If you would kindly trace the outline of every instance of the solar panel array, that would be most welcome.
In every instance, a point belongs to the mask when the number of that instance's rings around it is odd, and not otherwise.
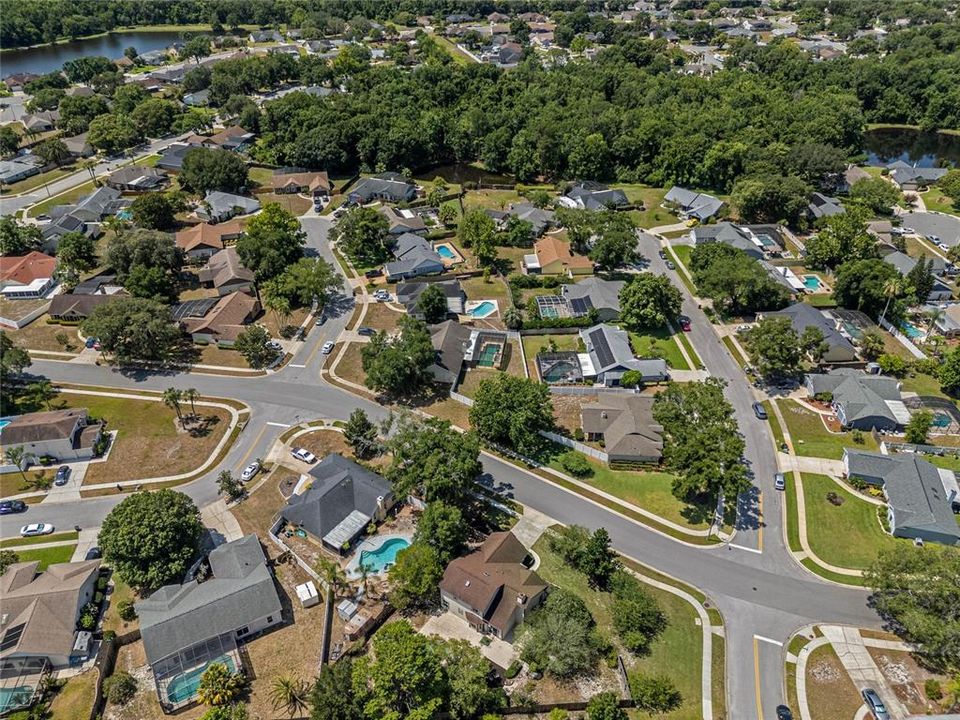
[[[202,298],[204,299],[191,300],[180,303],[173,307],[172,311],[173,319],[177,321],[187,318],[195,318],[204,317],[210,310],[218,302],[218,298]]]
[[[615,360],[614,356],[609,346],[607,339],[602,330],[598,329],[588,335],[594,351],[598,358],[601,367],[607,367],[614,364]]]
[[[21,624],[8,629],[4,634],[2,640],[0,643],[0,652],[8,650],[16,646],[20,640],[26,624]]]
[[[589,296],[585,296],[580,298],[574,298],[569,300],[569,304],[571,311],[571,315],[574,317],[582,317],[587,315],[594,307]]]

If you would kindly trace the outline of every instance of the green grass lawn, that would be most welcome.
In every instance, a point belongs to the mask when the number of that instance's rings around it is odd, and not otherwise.
[[[679,331],[681,332],[676,333],[674,337],[685,349],[695,366],[699,366],[702,363],[688,336],[685,332]]]
[[[0,548],[7,549],[15,549],[16,547],[30,545],[71,540],[77,540],[79,535],[77,531],[68,531],[42,536],[13,538],[0,541]]]
[[[649,357],[658,357],[664,359],[671,368],[679,370],[687,370],[691,369],[682,354],[676,340],[665,327],[640,334],[633,331],[629,332],[631,344],[635,355],[640,358]]]
[[[65,686],[59,689],[50,704],[48,717],[52,720],[72,720],[83,717],[88,717],[92,712],[96,691],[97,671],[92,669],[68,679]]]
[[[842,459],[844,447],[870,451],[878,451],[877,444],[869,432],[862,433],[863,442],[858,444],[853,441],[851,432],[835,433],[829,432],[817,414],[790,400],[779,400],[779,405],[793,443],[794,451],[801,456]]]
[[[732,339],[728,335],[721,338],[723,343],[727,348],[736,362],[743,368],[747,363],[747,359],[741,352]]]
[[[771,404],[771,401],[767,400],[762,403],[767,412],[768,418],[777,448],[783,447],[784,439],[783,431],[779,421],[774,414]]]
[[[937,188],[933,187],[920,195],[927,209],[931,211],[936,211],[949,214],[957,214],[960,210],[960,202],[956,207],[951,197],[946,195]]]
[[[864,569],[872,563],[880,550],[906,547],[906,542],[900,541],[885,533],[880,526],[877,514],[877,506],[858,497],[828,477],[815,474],[802,474],[807,530],[810,547],[819,558],[830,564],[856,569]],[[828,492],[836,492],[845,501],[836,507],[825,498]]]
[[[90,193],[95,189],[92,180],[73,188],[63,193],[47,199],[31,207],[27,212],[27,217],[35,217],[49,212],[55,206],[74,203],[82,197]]]
[[[558,351],[577,351],[580,347],[580,339],[579,334],[556,335],[551,335],[523,336],[522,340],[524,353],[528,359],[532,359],[549,344],[551,340],[555,342]]]
[[[630,211],[630,215],[637,221],[640,227],[647,228],[674,224],[680,220],[676,215],[660,206],[668,189],[664,188],[649,187],[641,184],[626,184],[616,186],[624,191],[629,201],[635,204],[642,204],[644,209]]]
[[[78,169],[74,165],[69,165],[38,174],[15,183],[7,185],[3,188],[3,194],[17,194],[26,192],[40,187],[46,183],[51,182],[74,172]]]
[[[666,591],[644,585],[644,590],[657,600],[669,623],[666,629],[652,645],[649,654],[637,659],[630,670],[651,674],[664,674],[670,678],[682,695],[683,703],[679,709],[671,713],[659,716],[668,720],[691,720],[702,717],[701,704],[702,637],[700,627],[696,624],[697,614],[687,602]],[[610,594],[591,590],[588,586],[585,576],[566,566],[561,559],[550,550],[546,538],[541,538],[533,548],[542,561],[537,571],[547,582],[575,593],[582,598],[593,616],[601,633],[612,642],[617,643],[611,615],[612,598]]]
[[[939,380],[932,376],[920,373],[914,373],[913,375],[903,378],[901,382],[903,392],[913,392],[923,396],[934,396],[950,400],[950,398],[941,390]]]
[[[499,301],[499,308],[501,316],[508,306],[508,289],[506,283],[495,276],[486,281],[480,276],[461,280],[461,286],[469,300],[495,299]]]
[[[16,551],[21,562],[25,562],[40,561],[39,569],[42,570],[52,564],[64,563],[70,562],[77,545],[64,545],[45,548],[41,548],[29,550]]]
[[[451,57],[456,65],[469,65],[474,61],[466,55],[449,40],[439,35],[430,36],[436,41],[438,45],[446,51]]]
[[[682,244],[675,244],[670,246],[674,253],[684,266],[689,267],[693,246]]]
[[[923,458],[938,467],[952,470],[956,472],[960,472],[960,457],[954,456],[946,456],[924,455]],[[958,522],[960,522],[960,516],[958,516]]]

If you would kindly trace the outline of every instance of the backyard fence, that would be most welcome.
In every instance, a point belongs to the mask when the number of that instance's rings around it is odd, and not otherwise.
[[[469,407],[472,407],[474,403],[473,399],[452,390],[450,392],[450,398],[460,403]]]
[[[603,462],[608,462],[608,455],[604,452],[580,442],[552,432],[540,430],[539,433],[542,437],[546,438],[556,443],[575,450]]]
[[[912,453],[924,455],[949,456],[960,457],[960,448],[904,443],[892,442],[888,440],[880,440],[880,451],[886,454],[892,453]]]

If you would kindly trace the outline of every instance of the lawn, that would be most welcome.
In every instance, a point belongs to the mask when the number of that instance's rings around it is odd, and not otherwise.
[[[691,245],[681,244],[672,244],[670,248],[685,267],[689,268],[693,248]]]
[[[175,411],[159,402],[129,397],[107,397],[61,392],[54,402],[70,407],[86,407],[91,415],[107,421],[107,431],[118,431],[107,461],[89,464],[83,485],[107,483],[186,473],[202,465],[215,448],[229,424],[230,414],[222,408],[198,407],[198,413],[205,420],[196,433],[182,432],[177,424]],[[190,412],[189,404],[183,404],[183,412]]]
[[[938,467],[952,470],[956,472],[960,473],[960,457],[956,456],[947,456],[925,455],[922,457],[934,465]]]
[[[395,330],[398,326],[399,320],[407,314],[403,311],[399,312],[388,307],[385,304],[373,302],[368,304],[361,325],[374,328],[378,330]]]
[[[466,55],[449,40],[439,35],[433,35],[431,36],[438,45],[440,47],[448,53],[453,60],[455,64],[462,65],[469,65],[474,62],[471,58]]]
[[[510,204],[522,201],[522,198],[516,190],[504,190],[485,189],[469,191],[464,198],[464,208],[467,210],[478,207],[492,209],[501,210]],[[459,211],[459,204],[454,201],[452,203]]]
[[[65,192],[47,199],[29,208],[26,213],[28,217],[36,217],[40,215],[48,213],[54,206],[74,203],[82,197],[90,193],[95,189],[93,180],[72,188]]]
[[[808,658],[806,668],[808,705],[811,717],[817,720],[851,720],[862,704],[862,699],[832,647],[828,644],[815,649]]]
[[[71,720],[88,717],[92,711],[95,698],[97,677],[99,671],[92,669],[69,678],[64,686],[58,690],[49,707],[49,720]]]
[[[495,377],[500,370],[476,367],[468,369],[464,374],[462,382],[457,388],[457,392],[470,397],[474,396],[481,382]],[[517,377],[525,377],[520,349],[516,341],[510,340],[504,350],[507,359],[502,371]]]
[[[936,211],[948,214],[957,214],[960,209],[960,202],[955,205],[951,197],[946,195],[936,187],[933,187],[920,195],[928,211]]]
[[[687,333],[683,332],[677,332],[674,336],[675,340],[681,344],[684,348],[694,364],[698,366],[702,365],[702,362],[692,344]]]
[[[630,211],[630,215],[635,219],[641,228],[650,228],[665,225],[671,225],[679,222],[679,218],[674,214],[660,206],[667,191],[667,188],[658,188],[635,184],[628,184],[615,186],[623,190],[630,202],[636,204],[642,204],[644,209]]]
[[[135,601],[139,599],[131,587],[121,580],[115,572],[112,577],[113,584],[113,590],[108,596],[109,602],[103,618],[103,631],[110,630],[120,635],[139,627],[137,619],[127,622],[120,618],[117,608],[118,603],[124,600]]]
[[[641,658],[636,658],[630,670],[669,676],[682,695],[684,703],[677,711],[660,716],[669,720],[687,720],[701,717],[701,689],[702,643],[701,628],[696,624],[697,614],[688,603],[668,592],[644,585],[645,591],[657,600],[668,619],[668,627],[652,645],[649,654]],[[575,593],[582,598],[593,616],[601,633],[613,643],[617,643],[611,615],[612,595],[594,591],[588,587],[585,576],[566,566],[559,557],[550,550],[546,538],[540,538],[533,548],[542,562],[536,570],[545,581]],[[621,654],[627,657],[627,652],[621,650]]]
[[[531,379],[539,377],[536,367],[536,355],[545,349],[552,339],[558,351],[583,351],[578,333],[562,335],[534,335],[521,337]]]
[[[844,447],[870,451],[878,451],[877,444],[869,432],[862,432],[863,442],[858,444],[853,441],[851,432],[833,433],[827,430],[818,414],[790,400],[780,400],[778,403],[787,426],[787,430],[791,437],[794,450],[797,455],[842,460]]]
[[[646,358],[655,357],[664,359],[669,367],[678,370],[687,370],[691,369],[682,354],[676,340],[667,329],[661,328],[641,334],[630,330],[629,334],[631,343],[635,355],[639,358]]]
[[[25,537],[6,539],[0,542],[0,548],[7,549],[14,549],[21,546],[49,543],[64,541],[75,541],[79,538],[79,533],[75,531],[70,531],[35,537]]]
[[[901,382],[903,392],[913,392],[922,396],[933,396],[945,399],[951,399],[941,390],[939,380],[933,376],[920,373],[915,373],[902,379]],[[894,343],[897,340],[891,339]]]
[[[270,528],[278,513],[286,503],[286,498],[280,491],[281,485],[290,493],[301,475],[279,464],[272,471],[270,475],[260,486],[231,511],[236,518],[244,534],[257,533],[262,534]],[[252,483],[259,482],[259,478]]]
[[[63,545],[46,548],[41,548],[28,550],[16,551],[20,561],[25,562],[40,561],[39,569],[42,570],[52,564],[65,563],[70,562],[77,545]]]
[[[44,314],[26,326],[20,329],[7,331],[9,337],[19,346],[31,350],[79,353],[82,348],[82,344],[78,336],[76,326],[65,326],[48,322],[50,315]],[[65,345],[57,339],[58,335],[67,341]]]
[[[813,552],[827,563],[854,569],[864,569],[874,561],[878,552],[884,549],[905,548],[906,544],[883,532],[878,519],[876,506],[858,497],[828,477],[815,474],[802,474],[808,538]],[[844,500],[840,506],[834,505],[826,499],[827,492],[834,492]]]
[[[221,348],[214,344],[200,347],[200,354],[196,364],[231,367],[235,368],[250,369],[250,365],[241,353],[231,348]]]
[[[267,168],[255,167],[251,167],[248,172],[248,176],[251,183],[259,187],[266,187],[270,185],[273,174],[273,170]]]
[[[73,166],[65,166],[35,175],[20,181],[4,186],[2,194],[6,195],[11,194],[20,194],[38,188],[43,185],[75,172],[76,168]]]
[[[257,197],[263,207],[268,203],[274,203],[278,204],[292,214],[298,216],[302,215],[314,205],[312,201],[298,194],[287,193],[283,194],[269,193],[258,194]]]
[[[461,286],[469,300],[497,299],[501,316],[508,306],[509,298],[508,288],[505,282],[496,277],[491,277],[488,282],[480,276],[460,280]]]
[[[502,270],[506,273],[514,273],[521,272],[523,257],[534,252],[531,248],[501,246],[497,248],[497,257],[505,262],[510,266]]]
[[[40,491],[44,489],[37,483],[44,478],[52,483],[54,470],[45,470],[39,466],[35,466],[34,469],[27,470],[24,474],[17,472],[5,473],[0,476],[0,497],[7,497],[23,493]],[[29,498],[26,502],[30,502]]]
[[[723,336],[721,339],[724,345],[725,345],[735,361],[742,367],[748,364],[747,357],[746,359],[731,337],[727,336]]]

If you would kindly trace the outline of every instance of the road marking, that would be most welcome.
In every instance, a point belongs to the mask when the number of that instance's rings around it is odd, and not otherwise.
[[[312,363],[317,352],[322,347],[323,343],[322,341],[318,341],[309,355],[306,360],[306,364],[310,364]]]
[[[757,640],[776,645],[782,647],[784,643],[768,637],[758,635],[754,635],[755,640]]]
[[[741,545],[732,543],[728,543],[728,547],[736,548],[742,550],[758,554],[762,554],[762,550],[757,549],[748,547]]]
[[[304,364],[288,364],[287,368],[304,368],[307,366]]]
[[[276,427],[287,428],[291,426],[288,424],[276,422],[269,421],[265,423],[268,426],[272,426]]]
[[[250,445],[248,450],[241,459],[239,463],[238,468],[242,468],[246,466],[248,458],[255,448],[257,444],[266,430],[266,425],[264,425],[254,440]]]
[[[755,689],[757,714],[758,720],[763,720],[762,702],[761,698],[760,675],[758,637],[755,635],[753,639],[754,661]]]

